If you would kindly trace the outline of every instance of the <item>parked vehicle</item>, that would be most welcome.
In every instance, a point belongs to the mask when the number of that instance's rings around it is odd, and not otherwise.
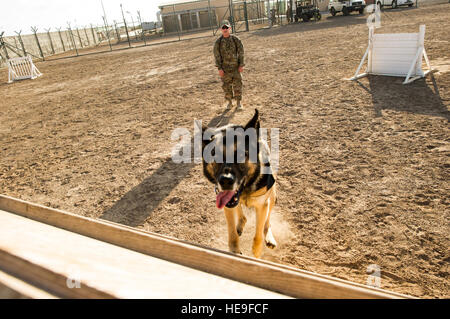
[[[318,22],[321,18],[321,14],[318,8],[317,4],[317,0],[299,0],[301,1],[296,1],[296,8],[295,17],[294,15],[295,22],[297,22],[301,19],[305,22],[307,22],[313,19]]]
[[[382,7],[386,6],[390,6],[394,9],[398,7],[399,6],[405,6],[412,7],[414,3],[413,0],[376,0],[377,5],[381,8]]]
[[[366,4],[364,0],[330,0],[328,7],[329,11],[333,17],[334,16],[339,12],[342,12],[344,16],[346,16],[355,11],[359,12],[359,14],[363,14],[364,13],[364,9],[366,6]],[[377,0],[380,1],[384,1],[382,0]]]

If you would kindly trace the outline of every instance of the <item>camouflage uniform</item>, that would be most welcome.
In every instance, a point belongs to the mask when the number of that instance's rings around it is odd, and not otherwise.
[[[242,78],[241,74],[238,70],[239,67],[244,66],[244,49],[241,40],[236,36],[231,34],[228,38],[222,36],[215,41],[214,49],[215,63],[219,70],[221,69],[225,72],[222,78],[223,83],[222,87],[225,93],[225,98],[230,101],[233,97],[237,100],[240,101],[242,97]],[[234,96],[233,93],[233,88],[234,90]]]

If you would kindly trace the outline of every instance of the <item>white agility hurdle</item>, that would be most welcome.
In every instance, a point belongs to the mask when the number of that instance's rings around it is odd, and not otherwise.
[[[420,78],[424,77],[432,71],[429,60],[424,47],[425,25],[421,25],[419,29],[419,33],[405,33],[383,34],[375,34],[373,27],[369,28],[369,43],[366,51],[354,75],[350,80],[356,80],[370,74],[401,77],[406,77],[403,84],[408,84]],[[359,74],[361,68],[367,57],[367,67],[365,73]],[[425,58],[428,69],[425,73],[422,69],[422,58]]]
[[[26,56],[24,57],[20,57],[9,59],[7,61],[8,68],[9,70],[8,83],[11,83],[16,80],[29,79],[34,79],[42,75],[36,67],[33,62],[30,56]]]

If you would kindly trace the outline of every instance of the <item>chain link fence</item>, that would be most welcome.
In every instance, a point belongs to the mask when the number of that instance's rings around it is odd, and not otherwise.
[[[132,13],[120,7],[122,19],[108,22],[104,15],[102,25],[75,26],[68,23],[65,27],[39,30],[35,27],[31,27],[31,34],[22,34],[21,30],[10,36],[4,36],[0,29],[0,66],[4,66],[7,58],[30,55],[33,59],[46,60],[80,56],[117,50],[125,49],[202,37],[217,37],[220,33],[220,24],[222,20],[229,20],[234,33],[245,32],[263,28],[292,23],[293,19],[287,19],[288,5],[294,13],[297,0],[193,0],[189,1],[175,1],[171,4],[159,6],[160,21],[154,22],[143,21],[139,11]],[[444,3],[448,0],[418,0],[419,4],[431,2],[436,3]],[[319,8],[325,8],[329,0],[318,0]]]

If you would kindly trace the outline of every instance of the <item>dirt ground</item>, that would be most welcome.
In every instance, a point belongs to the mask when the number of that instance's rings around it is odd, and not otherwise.
[[[246,67],[244,73],[244,111],[224,110],[221,85],[212,57],[213,37],[36,64],[44,76],[7,85],[7,71],[2,69],[0,79],[0,193],[91,217],[106,219],[211,247],[228,249],[224,214],[215,208],[215,188],[203,177],[200,164],[174,164],[171,159],[171,151],[176,142],[170,139],[173,128],[184,127],[193,132],[193,119],[201,119],[210,126],[247,122],[256,106],[261,111],[263,128],[280,128],[279,200],[272,218],[273,231],[279,245],[273,252],[266,248],[262,258],[292,266],[365,284],[367,267],[372,264],[381,266],[381,288],[425,298],[449,298],[450,143],[449,139],[450,69],[450,4],[383,11],[381,32],[418,32],[419,24],[427,24],[425,46],[432,64],[440,71],[404,87],[402,78],[374,76],[355,82],[342,80],[353,75],[367,46],[366,16],[328,17],[317,23],[303,23],[239,34],[246,49]],[[250,255],[254,224],[253,214],[249,212],[249,220],[241,241],[244,254]]]

